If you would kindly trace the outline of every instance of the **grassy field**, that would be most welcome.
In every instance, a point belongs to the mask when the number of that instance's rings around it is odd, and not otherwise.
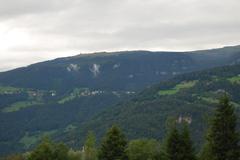
[[[71,94],[67,96],[66,96],[57,102],[60,104],[63,104],[70,101],[74,100],[76,98],[80,97],[82,92],[89,91],[85,88],[75,88]]]
[[[200,97],[200,99],[204,101],[209,103],[218,104],[219,100],[217,99],[215,99],[211,97]]]
[[[16,88],[8,86],[0,86],[0,94],[12,94],[17,93],[23,89],[17,88]]]
[[[235,83],[240,84],[240,76],[235,76],[227,79],[232,83]]]
[[[206,102],[214,104],[219,104],[219,99],[211,97],[199,97],[200,99]],[[231,104],[235,106],[233,107],[240,107],[240,104],[236,102],[231,101]]]
[[[20,101],[22,102],[17,102],[8,107],[6,107],[1,111],[6,113],[11,112],[15,112],[25,108],[30,107],[35,105],[39,105],[42,104],[42,103],[34,101]]]
[[[174,88],[167,90],[161,90],[157,93],[162,96],[165,95],[173,95],[179,92],[180,90],[190,88],[194,86],[197,82],[198,81],[191,81],[187,82],[183,82],[179,84],[177,84]]]

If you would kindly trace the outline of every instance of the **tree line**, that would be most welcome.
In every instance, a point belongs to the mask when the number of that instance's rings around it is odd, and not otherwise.
[[[86,140],[81,150],[77,150],[69,149],[64,143],[55,143],[45,137],[40,144],[30,152],[22,154],[12,155],[2,159],[7,160],[240,160],[240,148],[239,133],[237,129],[237,115],[235,114],[234,107],[231,103],[228,96],[224,95],[219,101],[219,103],[211,119],[203,147],[199,153],[197,153],[192,142],[188,124],[187,122],[179,124],[177,121],[172,121],[169,126],[165,139],[161,143],[157,140],[153,139],[139,139],[128,141],[123,132],[117,125],[113,125],[106,133],[99,146],[96,145],[96,139],[93,132],[89,132],[86,138]]]

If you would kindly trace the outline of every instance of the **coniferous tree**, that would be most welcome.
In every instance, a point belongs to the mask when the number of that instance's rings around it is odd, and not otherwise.
[[[196,156],[195,155],[192,141],[191,141],[189,129],[187,124],[185,123],[183,127],[183,128],[180,138],[181,136],[181,140],[180,147],[182,151],[181,154],[181,160],[196,160]]]
[[[54,156],[53,155],[53,144],[48,138],[44,138],[40,144],[35,148],[28,158],[28,160],[53,160]]]
[[[130,141],[127,150],[127,152],[129,160],[162,160],[162,156],[160,148],[160,145],[158,141],[154,139],[136,139],[138,140],[134,140]]]
[[[167,136],[166,145],[165,147],[166,151],[166,155],[168,160],[182,160],[180,159],[181,157],[181,138],[177,128],[176,129],[176,125],[175,125],[173,126],[172,126]]]
[[[229,98],[225,95],[220,99],[219,104],[213,117],[209,133],[207,138],[208,142],[207,142],[209,146],[208,146],[214,160],[238,160],[240,159],[239,148],[239,136],[236,130],[237,118],[234,112],[234,108],[232,104],[230,104],[230,102]]]
[[[199,156],[199,160],[214,160],[211,150],[210,146],[208,142],[205,142],[205,144],[203,146]]]
[[[96,140],[95,136],[93,132],[89,132],[87,136],[87,138],[85,142],[84,149],[83,158],[84,156],[83,160],[97,160],[97,151],[95,147]]]
[[[75,151],[71,149],[70,149],[68,153],[68,160],[82,160],[82,152],[80,151]]]
[[[66,160],[68,157],[68,148],[63,144],[62,143],[56,144],[52,142],[47,138],[44,138],[40,144],[33,150],[27,159],[30,160]]]
[[[53,160],[67,160],[68,158],[68,153],[69,149],[67,148],[65,144],[61,143],[56,143],[58,144],[53,144],[53,154],[52,152],[53,156]]]
[[[193,144],[190,137],[190,133],[187,125],[188,124],[184,123],[183,127],[179,126],[178,129],[175,122],[174,124],[172,124],[167,136],[165,147],[165,151],[166,157],[168,160],[196,160],[196,157],[194,151]],[[179,129],[181,129],[181,132],[179,132]]]
[[[120,129],[116,126],[112,126],[108,131],[105,137],[102,142],[100,149],[99,158],[99,160],[125,160],[129,159],[127,157],[126,150],[127,146],[127,142],[124,135]]]

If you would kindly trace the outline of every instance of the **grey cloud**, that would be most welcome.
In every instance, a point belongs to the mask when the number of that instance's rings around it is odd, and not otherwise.
[[[28,57],[24,64],[35,62],[34,57],[38,57],[38,61],[59,56],[66,56],[75,53],[84,52],[124,50],[138,49],[157,50],[185,50],[202,49],[214,47],[221,47],[225,45],[232,45],[240,43],[240,21],[239,16],[240,0],[234,0],[154,0],[143,1],[139,0],[50,0],[46,1],[18,0],[0,0],[0,41],[5,42],[4,36],[8,39],[7,47],[0,47],[0,59],[22,55]],[[16,37],[20,40],[10,40],[15,32],[26,37]],[[3,65],[7,67],[7,62],[2,61]],[[3,55],[2,53],[9,53]],[[25,38],[25,41],[21,40]]]
[[[3,19],[14,18],[14,17],[31,15],[38,14],[42,14],[48,12],[57,12],[71,8],[73,4],[74,5],[76,1],[77,0],[60,0],[62,1],[56,0],[37,1],[29,0],[20,0],[22,1],[16,0],[0,0],[0,18]]]

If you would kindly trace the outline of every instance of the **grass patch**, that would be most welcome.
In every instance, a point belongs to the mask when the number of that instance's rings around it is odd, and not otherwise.
[[[77,127],[71,124],[67,126],[64,130],[64,132],[68,132],[73,130],[77,128]]]
[[[39,105],[43,103],[41,103],[36,101],[20,101],[22,102],[17,102],[8,107],[5,108],[1,111],[6,113],[11,112],[15,112],[25,108],[30,107],[35,105]]]
[[[20,92],[22,89],[8,86],[0,86],[0,94],[12,94]]]
[[[200,99],[206,102],[210,103],[215,104],[219,103],[219,100],[217,99],[215,99],[211,97],[199,97]]]
[[[210,97],[200,97],[198,98],[206,102],[213,104],[218,104],[219,103],[219,99],[214,98]],[[235,102],[231,101],[230,103],[236,107],[240,107],[240,104],[239,104]]]
[[[235,76],[227,79],[229,80],[228,81],[232,82],[230,83],[235,83],[240,84],[240,76]]]
[[[183,89],[187,89],[192,87],[198,82],[196,81],[191,81],[187,82],[183,82],[179,84],[177,84],[174,88],[167,90],[161,90],[157,93],[161,96],[166,95],[173,95],[177,93],[181,90]]]
[[[88,93],[90,91],[86,88],[75,88],[71,94],[65,97],[58,101],[59,104],[63,104],[70,101],[75,100],[73,99],[78,98]]]
[[[24,137],[21,138],[19,142],[24,145],[25,150],[26,149],[29,149],[32,145],[36,144],[40,139],[39,136],[35,135],[30,136],[30,134],[29,136],[27,132]]]

